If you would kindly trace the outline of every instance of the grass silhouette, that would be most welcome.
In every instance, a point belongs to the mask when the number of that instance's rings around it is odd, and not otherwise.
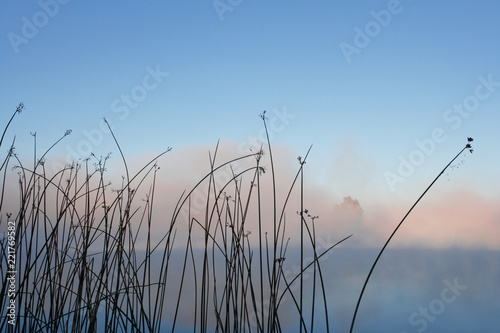
[[[401,220],[387,240],[384,245],[381,249],[372,265],[361,290],[354,312],[351,324],[350,331],[352,333],[354,328],[355,321],[360,304],[366,287],[376,265],[382,254],[397,231],[412,211],[420,201],[435,183],[454,161],[466,150],[469,150],[472,154],[473,150],[470,143],[474,140],[470,137],[466,139],[468,142],[459,152],[442,170],[430,184],[415,202]]]
[[[4,332],[65,332],[70,331],[155,332],[176,330],[186,297],[191,297],[192,331],[281,332],[283,324],[280,319],[280,309],[285,299],[291,300],[298,319],[299,331],[312,332],[318,323],[316,312],[324,312],[324,326],[329,332],[328,307],[321,258],[352,235],[340,239],[322,251],[318,251],[315,219],[304,206],[304,167],[309,153],[299,159],[299,166],[284,198],[279,200],[272,148],[268,135],[266,153],[263,146],[257,151],[218,164],[218,145],[209,158],[210,171],[191,189],[181,194],[166,224],[165,233],[155,241],[152,225],[166,219],[155,216],[156,190],[159,157],[169,152],[170,148],[148,162],[136,173],[131,173],[117,138],[109,127],[120,154],[125,171],[119,188],[113,189],[107,177],[106,167],[109,157],[90,157],[67,166],[54,174],[47,173],[45,158],[49,151],[71,131],[66,131],[62,137],[38,158],[35,132],[33,165],[24,165],[14,150],[15,137],[0,168],[2,183],[0,198],[0,224],[13,220],[16,226],[14,239],[0,239],[0,306],[6,310],[9,300],[9,244],[15,243],[16,286],[15,295],[17,313],[12,326],[9,316],[0,316],[0,330]],[[292,193],[300,194],[300,205],[295,209],[300,220],[300,271],[291,277],[286,274],[288,239],[285,232],[287,224],[286,212]],[[18,175],[19,189],[16,211],[5,213],[3,205],[8,170],[13,163]],[[399,227],[415,206],[453,161],[455,157],[427,188],[398,225],[380,252],[366,279],[355,310],[351,327],[352,331],[363,293],[378,260]],[[272,214],[264,211],[262,194],[266,180],[272,188]],[[193,214],[193,194],[201,190],[205,191],[202,214]],[[258,229],[254,245],[249,241],[248,218],[257,217]],[[21,102],[5,127],[0,143],[1,147],[10,124],[25,107]],[[222,183],[217,181],[217,173],[224,169],[232,172],[230,179]],[[236,172],[230,166],[240,161],[251,162],[249,168]],[[262,164],[263,154],[269,154],[270,176],[264,177],[266,169]],[[183,258],[173,256],[174,246],[182,248]],[[178,241],[181,227],[187,230],[185,241]],[[264,231],[263,224],[272,225],[272,235]],[[267,134],[266,115],[263,111],[261,117]],[[305,289],[312,291],[311,299],[304,297]],[[307,263],[304,254],[312,253],[313,259]],[[311,317],[305,318],[305,308],[311,309]],[[305,278],[305,271],[311,272],[312,278]],[[200,238],[203,243],[195,245],[194,240]],[[461,152],[471,148],[470,142]],[[138,195],[145,190],[145,199]]]

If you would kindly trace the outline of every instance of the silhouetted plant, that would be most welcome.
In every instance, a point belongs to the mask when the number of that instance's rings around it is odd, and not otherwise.
[[[366,287],[376,265],[382,254],[393,237],[399,228],[415,207],[435,183],[448,168],[465,150],[469,150],[470,153],[474,153],[470,143],[474,140],[470,136],[467,139],[468,142],[459,152],[442,170],[424,191],[407,212],[389,237],[384,245],[381,249],[372,265],[363,285],[356,305],[351,324],[350,331],[352,333],[354,327],[355,321],[360,304]]]
[[[97,157],[93,154],[84,160],[77,161],[50,175],[46,169],[46,156],[52,148],[72,131],[67,131],[38,158],[37,139],[35,132],[33,166],[25,166],[15,152],[15,137],[0,167],[3,172],[0,199],[0,226],[4,215],[3,205],[9,164],[14,160],[19,183],[18,206],[14,212],[5,212],[5,217],[16,220],[15,239],[17,280],[15,298],[18,312],[13,326],[7,316],[1,316],[0,331],[33,332],[59,331],[160,332],[167,327],[173,332],[176,327],[187,283],[192,283],[193,331],[205,332],[211,328],[220,332],[235,331],[280,332],[283,328],[278,314],[285,298],[289,296],[297,312],[300,331],[313,331],[315,326],[316,298],[321,297],[326,330],[330,328],[326,292],[320,259],[335,247],[350,237],[345,237],[322,252],[318,252],[315,221],[319,218],[304,207],[304,168],[309,152],[304,157],[298,156],[299,167],[282,202],[278,204],[275,164],[264,111],[261,115],[267,137],[267,153],[270,163],[269,174],[262,163],[264,149],[218,164],[218,144],[209,158],[210,170],[193,188],[179,197],[169,221],[165,223],[166,231],[159,241],[153,241],[152,224],[166,222],[154,215],[155,193],[159,158],[171,150],[170,148],[149,161],[136,174],[130,173],[126,158],[112,130],[108,126],[122,158],[125,174],[119,187],[113,189],[106,176],[106,166],[110,156]],[[285,232],[287,207],[294,190],[300,194],[298,214],[300,225],[300,271],[291,278],[286,275],[288,239]],[[468,142],[427,187],[396,227],[380,251],[365,280],[353,316],[350,329],[352,333],[364,291],[379,259],[398,229],[418,203],[452,163],[466,150],[472,153],[471,138],[467,138]],[[0,242],[0,306],[6,310],[8,299],[8,260],[7,241],[4,237]],[[181,223],[186,224],[187,236],[182,245],[184,254],[180,270],[174,266],[172,254]],[[268,216],[263,215],[262,195],[264,176],[272,185],[272,213]],[[204,212],[192,215],[193,194],[205,187]],[[1,148],[10,123],[25,108],[21,102],[6,125],[0,141]],[[216,180],[216,174],[225,168],[231,170],[231,178],[220,185]],[[251,160],[251,166],[237,172],[232,169],[233,163]],[[252,209],[257,219],[257,232],[247,228]],[[202,238],[201,255],[193,245],[193,241],[199,234]],[[307,306],[304,295],[307,282],[313,298]],[[305,262],[304,253],[310,247],[314,258],[309,262]],[[272,235],[264,231],[263,223],[272,224]],[[312,310],[310,319],[303,317],[306,306]],[[303,273],[312,268],[312,279],[306,280]],[[162,256],[158,266],[152,261],[156,255]],[[257,249],[251,245],[250,237],[256,237]],[[180,273],[180,282],[173,279],[173,273]],[[298,295],[291,287],[298,282]],[[147,192],[141,199],[138,194],[141,190]],[[182,218],[182,212],[187,212],[187,220]]]
[[[305,157],[299,159],[299,168],[281,205],[278,204],[272,149],[268,135],[267,147],[270,163],[270,175],[263,175],[266,170],[262,164],[263,150],[217,164],[218,145],[209,159],[210,170],[191,190],[181,195],[166,226],[166,231],[159,241],[153,241],[152,223],[163,223],[162,218],[154,216],[155,191],[158,171],[157,159],[168,152],[170,148],[147,163],[135,174],[130,172],[126,158],[113,131],[109,128],[121,156],[125,172],[121,184],[113,188],[106,175],[108,156],[98,158],[93,154],[86,159],[75,162],[52,174],[46,170],[47,153],[71,131],[67,131],[40,156],[37,152],[37,135],[33,132],[34,154],[32,166],[26,166],[14,152],[14,140],[0,168],[3,172],[0,213],[3,217],[3,200],[9,162],[14,159],[19,185],[18,209],[5,215],[16,222],[15,238],[17,281],[15,296],[18,313],[13,326],[5,315],[0,318],[0,331],[34,332],[61,331],[159,332],[167,327],[174,332],[188,282],[194,291],[193,310],[193,330],[204,332],[211,328],[217,331],[243,331],[274,332],[283,330],[278,311],[286,296],[291,299],[298,314],[300,330],[314,330],[316,293],[322,297],[326,323],[329,328],[326,293],[319,259],[350,236],[344,238],[320,253],[316,244],[315,217],[303,206]],[[293,190],[300,192],[301,270],[291,278],[285,274],[288,240],[285,235],[287,206]],[[7,261],[6,242],[3,238],[0,242],[0,271],[3,283],[0,289],[0,304],[5,310],[7,301]],[[172,253],[180,223],[187,224],[187,238],[181,245],[184,249],[181,270],[174,268]],[[232,173],[232,178],[222,184],[216,182],[216,173],[242,160],[253,161],[253,165],[242,171]],[[273,212],[271,216],[264,216],[261,197],[263,177],[272,182]],[[305,302],[302,291],[306,283],[303,273],[312,268],[313,278],[307,281],[313,291],[311,319],[303,317]],[[191,215],[193,193],[202,188],[202,184],[207,185],[204,213],[198,216]],[[258,232],[247,229],[250,212],[253,208],[258,224]],[[0,142],[1,146],[10,123],[25,108],[21,102],[6,126]],[[200,234],[203,239],[202,254],[198,255],[192,240]],[[306,247],[311,247],[314,257],[311,262],[305,262],[303,254]],[[269,236],[261,226],[270,220],[274,228]],[[257,260],[250,237],[258,237]],[[301,288],[297,296],[293,291],[292,285],[298,282]],[[180,272],[180,281],[173,280],[173,273]],[[266,117],[264,111],[261,116],[267,133]],[[184,211],[189,212],[185,221],[180,214]],[[159,255],[161,259],[159,265],[152,259]],[[168,310],[172,300],[175,304],[173,311]],[[168,296],[173,289],[176,297]],[[146,192],[142,198],[138,192]]]

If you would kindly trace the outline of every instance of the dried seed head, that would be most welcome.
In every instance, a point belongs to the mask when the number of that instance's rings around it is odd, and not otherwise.
[[[16,109],[17,114],[18,113],[21,113],[24,108],[25,107],[23,103],[21,102]]]
[[[266,115],[266,110],[265,110],[258,116],[264,120],[265,120],[268,118],[264,115]]]

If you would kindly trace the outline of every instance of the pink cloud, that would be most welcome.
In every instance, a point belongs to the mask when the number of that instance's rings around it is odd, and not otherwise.
[[[392,241],[391,246],[400,247],[410,247],[419,246],[437,248],[457,247],[498,249],[500,236],[500,210],[494,199],[475,193],[469,188],[442,193],[435,187],[433,194],[429,193],[417,206],[404,223]],[[370,247],[380,248],[414,202],[400,200],[379,198],[375,201],[366,202],[313,182],[307,182],[315,173],[305,164],[304,206],[312,216],[320,216],[315,221],[315,228],[318,235],[331,241],[340,239],[351,234],[355,235],[342,246]],[[161,175],[157,192],[157,203],[162,199],[162,203],[156,207],[159,216],[170,217],[173,205],[184,190],[190,190],[210,169],[208,155],[208,151],[214,151],[215,145],[203,147],[191,147],[170,153],[161,162]],[[273,147],[276,172],[278,217],[299,166],[295,152],[288,147]],[[272,232],[273,222],[272,192],[269,155],[266,153],[261,165],[267,169],[261,176],[261,206],[265,232]],[[299,183],[297,182],[287,205],[286,214],[286,237],[291,237],[290,245],[298,244],[297,236],[300,232],[300,218],[297,213],[300,209]],[[191,213],[202,221],[206,200],[207,184],[203,184],[193,197]],[[217,165],[239,156],[236,143],[221,143],[218,154]],[[256,192],[253,192],[246,224],[247,230],[252,232],[250,237],[255,239],[257,235]],[[245,199],[250,188],[251,173],[247,173],[240,184]],[[218,190],[229,178],[230,168],[220,170],[226,175],[216,175]],[[251,158],[244,163],[239,161],[234,170],[243,170],[255,164],[255,159]],[[234,188],[228,189],[226,195],[234,196]],[[366,197],[377,197],[374,193]],[[312,220],[306,219],[310,227]]]
[[[341,246],[380,248],[409,208],[413,202],[395,198],[377,198],[376,184],[364,182],[352,184],[353,193],[364,193],[360,198],[348,192],[346,179],[365,169],[358,164],[366,165],[366,160],[357,155],[349,159],[351,149],[347,145],[339,156],[344,156],[331,178],[339,177],[339,182],[343,184],[342,189],[314,182],[315,170],[306,163],[304,167],[304,207],[311,216],[319,216],[315,221],[315,230],[324,243],[337,241],[349,235],[355,235]],[[444,192],[435,187],[412,212],[394,238],[391,247],[412,247],[419,246],[436,248],[459,247],[500,249],[500,209],[497,204],[498,200],[479,194],[468,188]],[[216,144],[202,146],[192,146],[174,150],[160,158],[155,192],[152,229],[158,240],[167,231],[176,204],[184,191],[190,191],[210,170],[209,156],[213,157]],[[295,152],[289,146],[273,146],[276,179],[277,215],[279,219],[287,195],[300,166]],[[271,168],[267,150],[260,164],[266,170],[261,175],[261,211],[263,231],[272,233],[274,225]],[[290,238],[290,245],[298,245],[300,232],[300,179],[298,179],[290,196],[285,213],[286,222],[285,239]],[[244,175],[238,185],[244,199],[252,192],[245,224],[246,232],[250,231],[249,239],[256,241],[258,232],[256,190],[251,185],[254,169]],[[214,176],[217,192],[210,194],[210,209],[214,203],[214,198],[232,176],[232,172],[238,173],[255,166],[256,161],[253,156],[236,162],[219,170]],[[204,223],[208,184],[206,180],[191,196],[191,216]],[[216,166],[241,156],[237,142],[222,142],[217,153]],[[115,153],[110,160],[107,177],[112,181],[112,188],[119,188],[124,170],[120,156]],[[153,153],[127,157],[129,172],[134,174],[153,158]],[[185,246],[188,210],[186,205],[178,219],[178,246]],[[233,185],[223,189],[234,214],[243,214],[247,202],[242,202],[239,209],[234,207],[235,189]],[[144,199],[150,188],[151,176],[141,187],[135,203],[137,207],[144,207]],[[193,227],[199,235],[203,234],[202,227]],[[203,237],[199,236],[192,241],[202,244]],[[311,218],[306,218],[308,226],[312,227]]]

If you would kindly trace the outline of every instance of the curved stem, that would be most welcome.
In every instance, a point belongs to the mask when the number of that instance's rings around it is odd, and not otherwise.
[[[360,304],[363,295],[368,282],[375,267],[379,259],[387,246],[399,228],[413,209],[444,172],[458,157],[464,150],[472,148],[468,143],[444,168],[426,189],[412,206],[399,223],[390,236],[380,251],[371,268],[367,276],[363,286],[359,297],[357,303],[354,313],[350,329],[350,333],[354,332],[353,331],[354,325],[356,317]],[[469,141],[473,141],[470,138]]]

